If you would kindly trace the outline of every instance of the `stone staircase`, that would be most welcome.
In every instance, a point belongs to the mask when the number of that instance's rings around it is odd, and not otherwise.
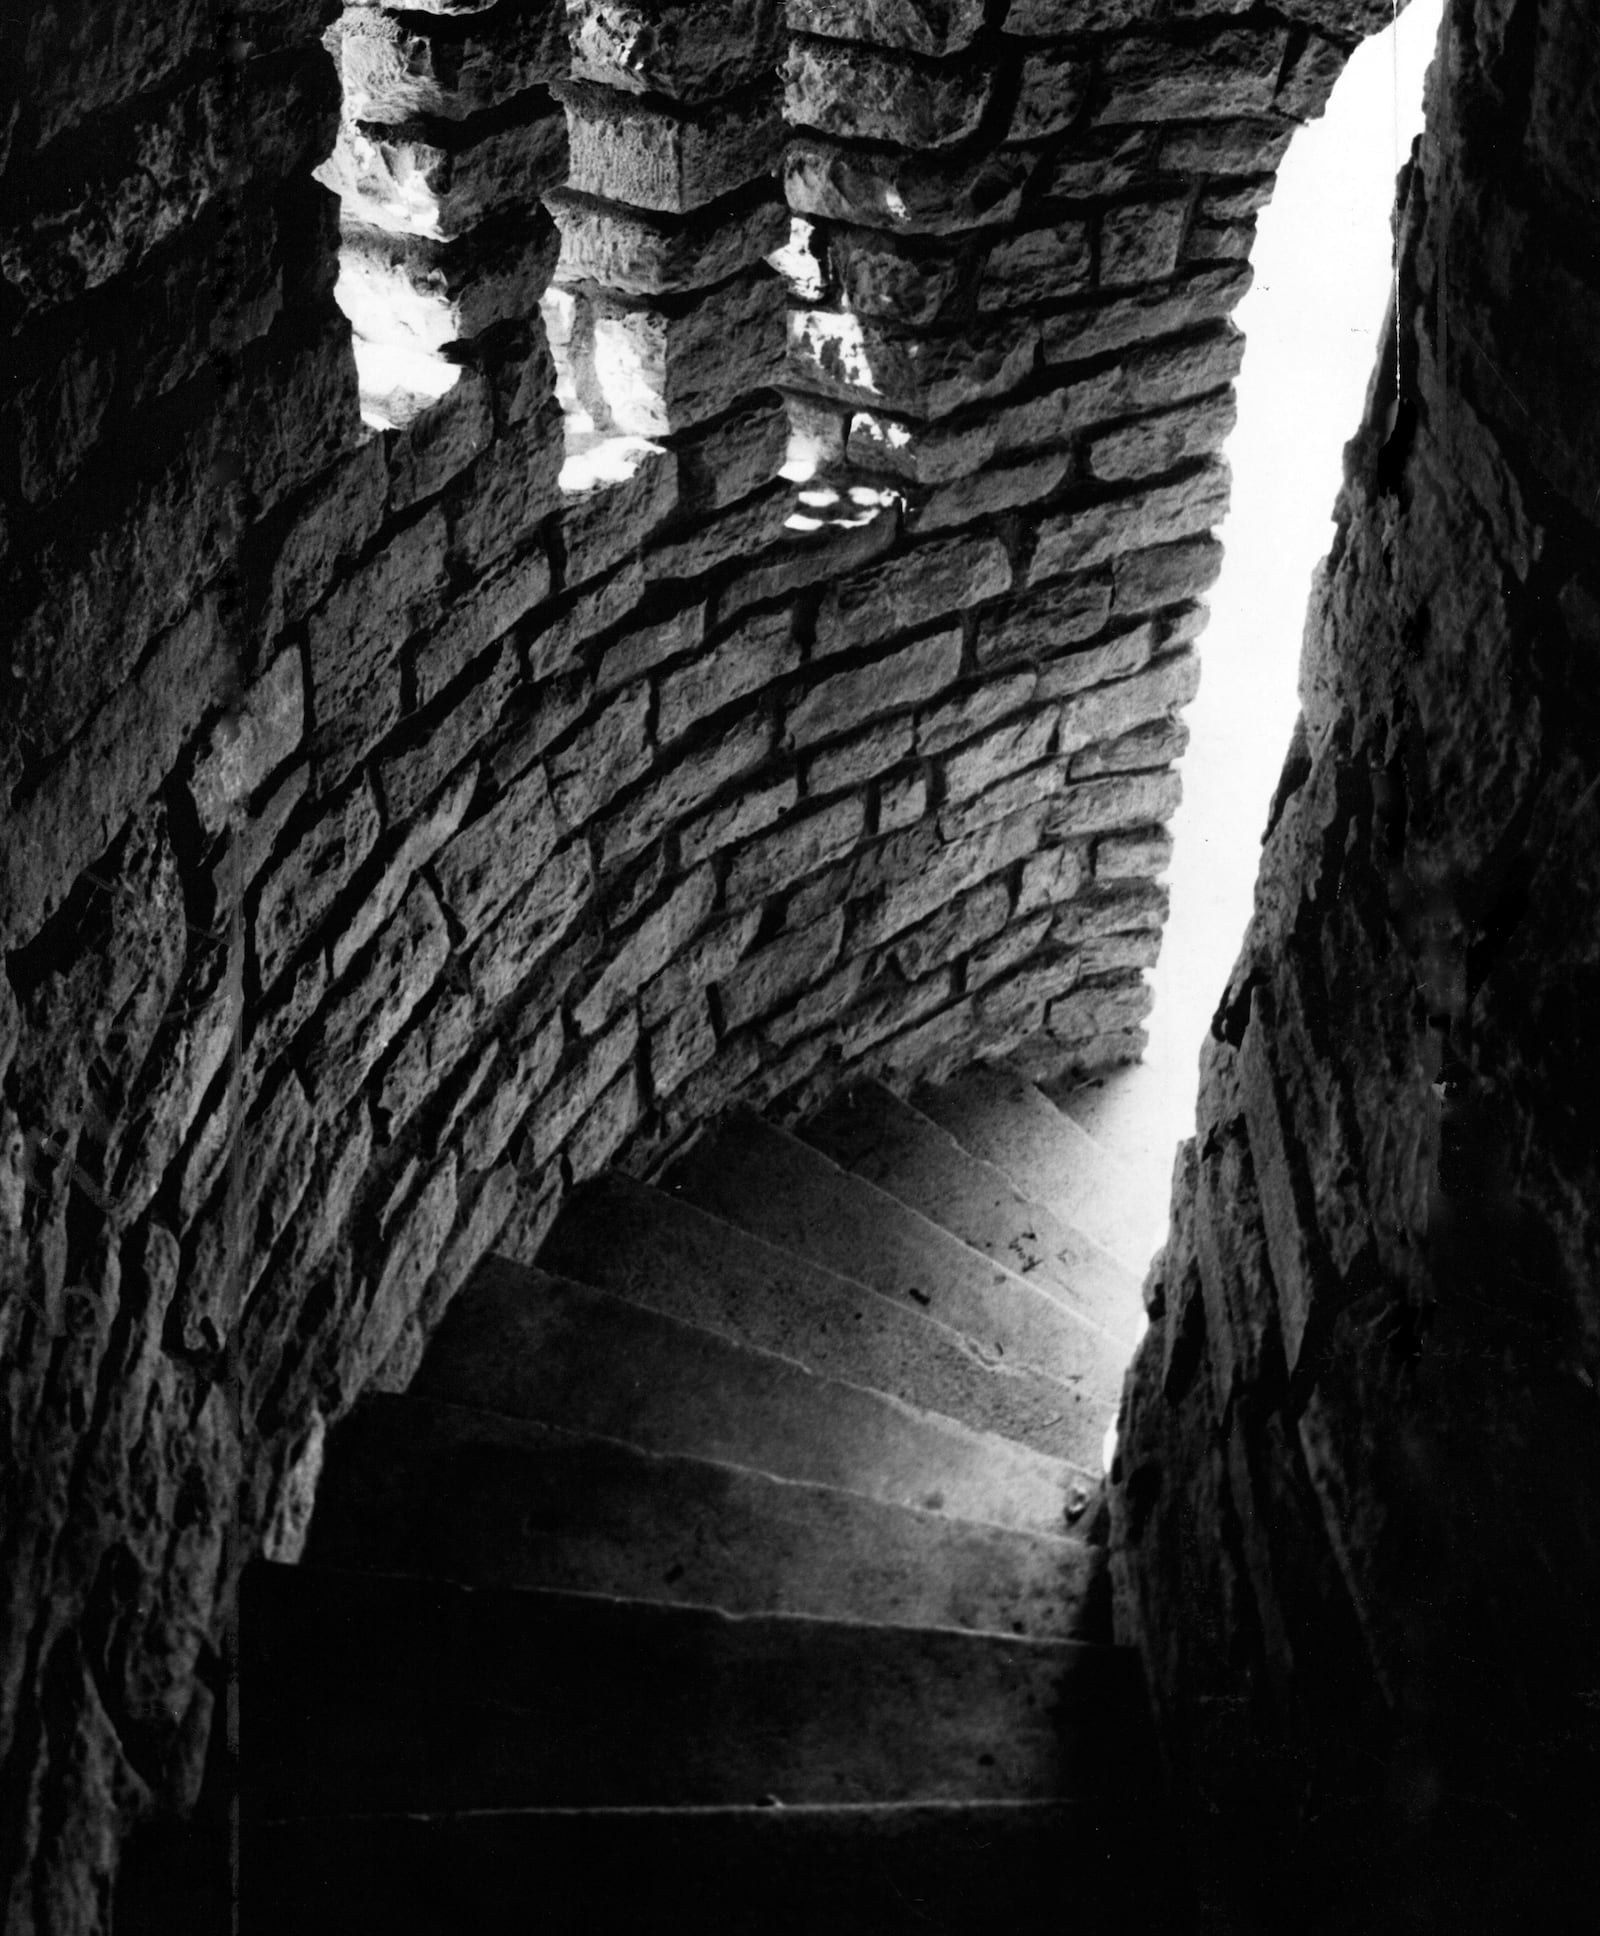
[[[241,1681],[243,1933],[551,1931],[552,1936],[687,1926],[744,1936],[1140,1930],[1175,1926],[1152,1860],[1153,1759],[1137,1661],[1110,1643],[1108,1585],[1097,1529],[1101,1448],[1142,1313],[1136,1274],[1113,1254],[1121,1180],[1107,1157],[1034,1089],[1004,1072],[977,1069],[912,1106],[868,1084],[790,1134],[743,1111],[725,1117],[656,1189],[610,1174],[575,1194],[531,1267],[491,1258],[457,1299],[407,1394],[366,1399],[334,1434],[303,1564],[253,1567],[246,1580]]]

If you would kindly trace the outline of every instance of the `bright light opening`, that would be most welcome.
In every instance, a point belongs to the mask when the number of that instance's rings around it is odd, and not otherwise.
[[[1294,136],[1272,201],[1260,216],[1252,287],[1236,314],[1248,343],[1238,387],[1238,423],[1226,449],[1233,473],[1232,509],[1221,534],[1226,554],[1200,649],[1203,667],[1199,697],[1185,715],[1192,737],[1182,764],[1184,799],[1175,821],[1171,914],[1156,970],[1149,1045],[1143,1062],[1069,1098],[1070,1112],[1147,1178],[1148,1228],[1140,1233],[1146,1256],[1164,1241],[1174,1143],[1193,1133],[1199,1052],[1249,921],[1265,821],[1296,720],[1300,646],[1313,568],[1329,547],[1344,446],[1359,425],[1393,285],[1391,227],[1395,177],[1422,125],[1422,83],[1437,37],[1443,0],[1415,0],[1394,26],[1369,40],[1351,58],[1322,119]]]

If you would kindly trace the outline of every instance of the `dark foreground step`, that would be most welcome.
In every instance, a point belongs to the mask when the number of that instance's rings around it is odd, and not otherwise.
[[[646,1453],[617,1443],[412,1397],[370,1396],[332,1434],[306,1553],[309,1563],[490,1586],[559,1589],[749,1613],[776,1613],[1019,1634],[1035,1638],[1108,1638],[1104,1553],[1079,1541],[982,1526],[702,1460]]]
[[[953,1137],[879,1083],[868,1082],[837,1098],[798,1129],[802,1138],[838,1164],[893,1194],[996,1262],[1050,1291],[1131,1348],[1145,1326],[1139,1278],[1112,1255],[1044,1205],[1030,1198],[1002,1171],[965,1151]]]
[[[1117,1782],[1146,1741],[1142,1684],[1135,1656],[1110,1647],[783,1617],[747,1618],[570,1594],[463,1588],[434,1582],[257,1563],[248,1573],[241,1616],[241,1784],[253,1820],[490,1808],[733,1805],[904,1801],[1086,1799]]]
[[[670,1188],[704,1209],[830,1271],[869,1283],[887,1296],[925,1312],[967,1339],[986,1361],[1031,1369],[1055,1379],[1068,1378],[1109,1416],[1115,1409],[1128,1354],[1124,1345],[1058,1297],[974,1248],[887,1190],[841,1168],[825,1154],[746,1110],[734,1109],[671,1171]]]
[[[728,1936],[1139,1936],[1191,1927],[1163,1898],[1157,1875],[1162,1830],[1141,1810],[1120,1819],[1065,1802],[949,1805],[516,1812],[439,1818],[388,1816],[246,1827],[241,1867],[241,1936],[351,1936],[369,1931],[399,1936],[637,1936],[646,1931]]]
[[[968,1340],[907,1299],[887,1295],[778,1247],[686,1201],[615,1174],[581,1191],[564,1207],[539,1255],[543,1266],[800,1363],[814,1372],[882,1392],[1092,1470],[1099,1458],[1107,1417],[1102,1391],[1085,1391],[1084,1367],[1063,1358],[1049,1376],[997,1354],[987,1358]],[[813,1200],[809,1206],[819,1227],[834,1215],[833,1203]],[[851,1181],[834,1170],[837,1186],[848,1191]]]
[[[1094,1484],[1081,1468],[842,1381],[818,1377],[778,1354],[752,1349],[699,1326],[505,1259],[489,1258],[455,1299],[409,1389],[414,1394],[618,1440],[645,1450],[703,1458],[963,1518],[1039,1532],[1065,1533]]]

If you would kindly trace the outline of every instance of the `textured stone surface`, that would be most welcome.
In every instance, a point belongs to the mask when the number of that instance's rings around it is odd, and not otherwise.
[[[365,1383],[396,1387],[484,1245],[536,1246],[568,1182],[619,1155],[644,1170],[731,1097],[792,1109],[856,1069],[904,1081],[981,1049],[1082,1071],[1136,1054],[1187,692],[1230,396],[1250,229],[1294,125],[1381,10],[1366,0],[1286,0],[1272,12],[1033,0],[734,0],[441,0],[413,9],[252,0],[226,11],[106,5],[37,7],[0,37],[20,85],[0,108],[0,240],[10,381],[0,414],[0,598],[10,619],[1,741],[0,1334],[11,1458],[0,1461],[0,1893],[6,1920],[61,1936],[204,1921],[189,1902],[112,1903],[110,1872],[124,1830],[193,1800],[225,1675],[234,1569],[250,1552],[298,1550],[323,1437]],[[1365,547],[1345,574],[1401,572],[1395,609],[1428,606],[1473,705],[1538,684],[1541,725],[1476,733],[1418,687],[1405,768],[1437,746],[1441,796],[1407,808],[1428,897],[1526,824],[1559,878],[1586,881],[1582,784],[1533,820],[1527,778],[1577,718],[1598,596],[1577,538],[1529,596],[1573,651],[1522,666],[1523,609],[1487,567],[1423,587],[1409,558],[1502,556],[1463,534],[1489,518],[1516,585],[1541,554],[1550,496],[1589,518],[1584,405],[1558,373],[1588,366],[1586,23],[1554,0],[1526,29],[1480,8],[1484,115],[1528,88],[1542,119],[1519,173],[1456,204],[1448,251],[1464,324],[1431,337],[1405,395],[1450,365],[1449,449],[1415,461],[1419,507],[1447,471],[1469,481],[1379,565]],[[1254,1134],[1276,1113],[1289,1166],[1255,1165],[1231,1129],[1195,1189],[1241,1219],[1184,1306],[1220,1336],[1237,1253],[1257,1311],[1292,1310],[1296,1380],[1325,1349],[1316,1270],[1255,1231],[1260,1205],[1396,1196],[1344,1113],[1316,1113],[1317,1031],[1348,995],[1290,1003],[1248,1029]],[[653,380],[668,449],[587,434],[596,353]],[[1269,1444],[1359,1490],[1337,1397],[1318,1389]],[[1572,1008],[1519,956],[1551,1039],[1581,1040],[1582,975]],[[1269,1470],[1250,1407],[1228,1475]],[[1362,1217],[1330,1214],[1330,1256],[1358,1258]],[[1397,1056],[1393,1029],[1348,997],[1375,1058]],[[782,276],[797,308],[794,359],[777,363]],[[1331,706],[1342,675],[1314,649],[1309,692]],[[1501,371],[1532,399],[1532,428],[1508,422]],[[1229,1375],[1271,1360],[1258,1322]],[[1162,1373],[1175,1382],[1194,1347],[1194,1315]],[[1347,922],[1338,945],[1365,962],[1379,947]],[[784,50],[802,128],[781,118]],[[1540,482],[1506,484],[1525,446]],[[1402,412],[1388,463],[1412,463]]]

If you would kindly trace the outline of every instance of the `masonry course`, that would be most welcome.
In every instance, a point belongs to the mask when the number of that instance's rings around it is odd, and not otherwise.
[[[35,9],[19,42],[36,88],[0,126],[0,319],[25,380],[0,476],[0,590],[11,637],[0,745],[9,862],[0,896],[0,1264],[27,1294],[0,1318],[29,1405],[26,1470],[53,1473],[43,1521],[0,1534],[20,1621],[0,1682],[0,1899],[15,1927],[105,1928],[120,1833],[194,1794],[237,1564],[271,1538],[309,1446],[370,1380],[400,1382],[452,1292],[505,1228],[531,1251],[572,1180],[612,1162],[663,1163],[716,1107],[745,1096],[792,1116],[852,1076],[917,1077],[1014,1051],[1059,1077],[1136,1055],[1193,655],[1184,651],[1215,565],[1245,264],[1206,253],[1261,204],[1282,151],[1372,11],[1348,4],[1180,29],[1131,4],[1084,11],[873,0],[352,7],[247,5],[225,59],[197,8]],[[83,1500],[62,1475],[131,1353],[168,1405],[151,1454],[162,1470]],[[153,1713],[104,1692],[87,1654],[137,1605],[151,1610],[129,1646],[167,1691]],[[176,1535],[177,1497],[231,1533],[226,1557]],[[803,287],[772,266],[791,217],[811,225]],[[132,1525],[172,1529],[174,1557],[118,1558]],[[790,434],[824,454],[807,484],[779,474]]]

